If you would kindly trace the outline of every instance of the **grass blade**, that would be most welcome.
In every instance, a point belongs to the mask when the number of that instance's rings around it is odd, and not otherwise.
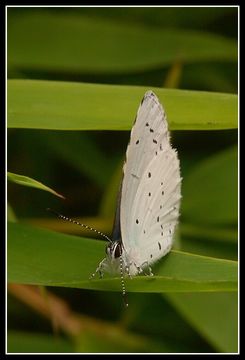
[[[105,85],[48,81],[28,80],[8,80],[8,128],[16,128],[62,130],[129,130],[132,126],[139,104],[149,87]],[[204,130],[237,128],[238,99],[236,95],[206,92],[155,88],[151,89],[156,92],[167,113],[170,130]]]
[[[120,277],[115,278],[109,275],[102,279],[89,280],[90,276],[104,256],[105,242],[61,234],[20,224],[10,223],[8,227],[8,281],[16,283],[69,287],[100,290],[121,291]],[[158,292],[215,291],[237,291],[237,262],[233,261],[206,257],[173,250],[169,255],[163,258],[156,268],[154,277],[139,276],[132,279],[126,279],[126,287],[128,291],[141,292]]]
[[[180,29],[171,29],[151,28],[139,25],[95,18],[67,14],[33,12],[28,14],[22,10],[22,16],[10,17],[8,24],[8,64],[9,70],[19,71],[28,69],[51,72],[90,73],[94,74],[107,73],[122,73],[137,72],[157,68],[171,64],[176,61],[181,61],[185,63],[190,63],[202,61],[237,61],[237,44],[235,40],[212,34],[199,31]]]
[[[17,184],[29,187],[31,187],[46,191],[47,191],[63,199],[65,199],[64,196],[58,193],[40,182],[29,177],[17,174],[10,172],[8,172],[7,175],[8,180]]]

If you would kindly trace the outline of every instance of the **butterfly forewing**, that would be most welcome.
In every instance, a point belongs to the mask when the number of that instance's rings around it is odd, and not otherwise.
[[[162,108],[156,96],[150,91],[146,93],[138,110],[135,123],[132,129],[129,143],[126,154],[126,160],[124,166],[124,175],[122,187],[121,206],[121,225],[122,237],[126,242],[129,237],[129,227],[131,223],[131,211],[135,198],[136,193],[141,181],[143,173],[154,156],[156,156],[156,151],[160,150],[160,144],[167,143],[167,138],[168,134],[166,121],[163,120],[165,116]],[[166,138],[165,142],[162,140]]]

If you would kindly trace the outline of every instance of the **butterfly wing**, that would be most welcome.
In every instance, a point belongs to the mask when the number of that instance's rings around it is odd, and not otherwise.
[[[149,91],[145,95],[141,104],[138,110],[136,120],[131,132],[130,142],[127,149],[126,156],[126,161],[124,165],[124,176],[122,184],[122,192],[120,209],[121,213],[120,217],[122,240],[125,249],[127,253],[137,254],[136,260],[140,265],[147,261],[149,264],[160,258],[171,249],[173,234],[178,218],[180,198],[180,186],[181,180],[179,166],[179,161],[175,150],[171,147],[166,116],[162,107],[158,99],[153,92]]]
[[[132,237],[132,242],[130,239],[130,246],[137,254],[138,263],[142,264],[146,262],[150,264],[161,258],[171,249],[175,227],[176,227],[179,214],[180,198],[181,198],[180,191],[181,179],[179,173],[179,162],[176,153],[172,148],[169,148],[161,152],[150,163],[143,175],[143,179],[137,191],[132,211],[132,220],[130,228],[130,233]],[[152,180],[147,177],[149,170],[152,174]],[[133,223],[133,219],[138,219],[137,223]]]

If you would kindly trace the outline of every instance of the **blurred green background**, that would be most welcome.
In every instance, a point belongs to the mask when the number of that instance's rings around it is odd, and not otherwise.
[[[231,111],[232,120],[226,124],[226,112],[221,117],[221,125],[215,126],[216,117],[223,106],[216,100],[221,92],[228,104],[236,104],[238,65],[237,59],[238,7],[201,7],[133,7],[101,8],[97,7],[35,8],[13,7],[7,9],[8,118],[8,171],[38,180],[66,197],[66,201],[43,191],[8,182],[9,249],[8,270],[11,282],[8,299],[8,352],[130,352],[192,353],[197,352],[238,352],[237,315],[237,293],[234,288],[209,291],[162,292],[160,287],[155,293],[135,291],[129,294],[130,309],[123,309],[120,292],[88,290],[89,286],[76,286],[28,287],[27,273],[34,275],[31,284],[52,285],[52,276],[47,284],[30,259],[41,254],[24,247],[17,247],[18,235],[36,227],[89,237],[95,236],[73,225],[54,218],[45,208],[50,207],[70,217],[74,217],[110,235],[112,228],[117,193],[130,129],[140,101],[146,89],[155,88],[165,102],[162,88],[166,90],[166,103],[171,110],[170,100],[174,89],[190,90],[190,113],[198,120],[194,131],[183,108],[176,103],[175,114],[167,110],[173,145],[178,150],[183,180],[183,196],[180,223],[174,248],[179,251],[218,259],[234,267],[238,257],[237,226],[237,147],[238,139],[236,111]],[[81,120],[81,125],[72,131],[61,129],[61,124],[72,124],[72,117],[54,112],[50,88],[64,89],[54,105],[67,107],[67,99],[82,82],[84,94],[94,91],[95,100],[107,92],[112,95],[105,97],[105,112],[90,104],[96,130],[91,130],[89,117]],[[191,95],[205,90],[212,101],[207,103],[206,110],[210,117],[201,122],[201,115]],[[64,273],[71,271],[62,247],[48,261],[58,268],[62,264]],[[82,253],[81,258],[81,269],[86,266],[97,266],[97,255]],[[135,92],[129,113],[125,119],[120,120],[123,104]],[[56,126],[51,130],[40,125],[43,117],[52,120],[56,114]],[[111,89],[111,85],[123,85],[118,102]],[[81,104],[75,102],[74,113],[84,106],[81,97]],[[52,253],[51,245],[47,242],[45,257]],[[40,95],[40,103],[36,100],[34,90]],[[100,89],[89,84],[105,84]],[[25,224],[27,230],[18,227],[19,222]],[[88,130],[82,131],[84,119]],[[104,255],[98,246],[99,259]],[[225,273],[220,281],[228,281]],[[181,122],[182,116],[186,120],[185,127]],[[107,123],[111,107],[112,117]],[[175,263],[180,270],[183,263]],[[176,126],[174,115],[179,121]],[[48,100],[44,108],[42,102]]]

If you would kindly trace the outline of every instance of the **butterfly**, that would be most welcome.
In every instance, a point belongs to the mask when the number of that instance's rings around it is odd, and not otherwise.
[[[132,128],[123,169],[123,175],[119,193],[112,237],[106,248],[106,256],[100,263],[92,277],[98,272],[102,277],[104,271],[120,273],[123,281],[124,274],[131,276],[143,273],[146,268],[152,276],[151,265],[164,256],[171,250],[175,228],[178,222],[181,194],[181,181],[179,160],[175,149],[171,146],[166,115],[157,97],[152,91],[148,91],[144,96],[139,107],[135,121]],[[122,281],[124,296],[125,294],[125,285]]]
[[[142,273],[153,275],[151,265],[163,257],[171,250],[175,229],[178,222],[181,196],[181,185],[180,166],[177,152],[171,145],[166,114],[156,95],[151,91],[147,91],[144,96],[138,109],[134,124],[131,131],[130,138],[126,153],[126,157],[123,168],[123,174],[119,192],[113,230],[111,238],[97,230],[56,213],[60,218],[77,224],[96,232],[108,240],[106,248],[106,256],[99,264],[91,279],[99,272],[101,278],[105,271],[121,274],[122,292],[127,307],[124,275],[131,277]]]

